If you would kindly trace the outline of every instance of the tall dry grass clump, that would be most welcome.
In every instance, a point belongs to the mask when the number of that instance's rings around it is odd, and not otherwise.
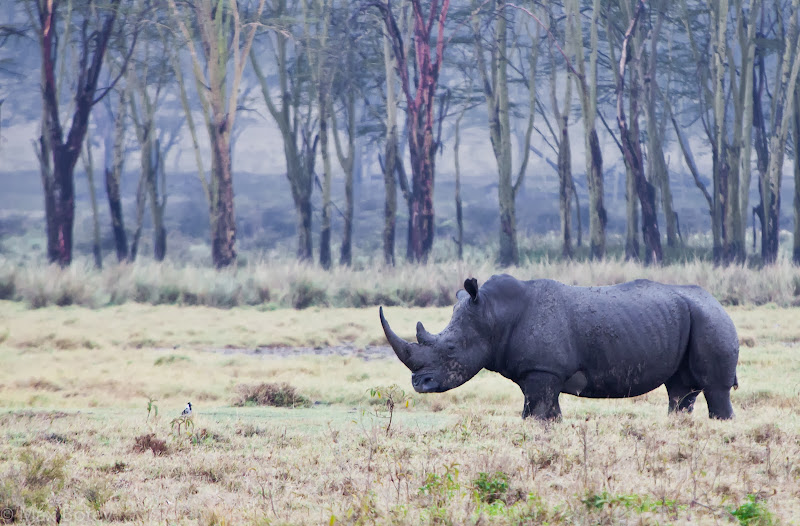
[[[315,265],[277,259],[263,259],[220,271],[208,267],[180,264],[172,261],[106,265],[101,271],[82,259],[66,269],[45,265],[17,265],[8,259],[0,259],[0,299],[25,302],[31,309],[53,305],[79,305],[93,308],[127,303],[197,305],[224,308],[254,306],[270,309],[279,308],[397,306],[417,307],[450,305],[466,277],[476,277],[481,284],[494,274],[507,272],[522,280],[548,278],[572,285],[593,286],[616,284],[642,278],[673,284],[696,284],[708,290],[725,305],[773,303],[780,306],[800,306],[800,270],[784,258],[774,265],[762,268],[751,268],[738,266],[718,267],[707,261],[694,259],[659,267],[648,267],[636,262],[610,258],[599,262],[550,260],[546,257],[504,270],[485,258],[476,257],[465,261],[445,261],[421,265],[403,264],[392,267],[373,262],[353,268],[339,267],[326,271]]]

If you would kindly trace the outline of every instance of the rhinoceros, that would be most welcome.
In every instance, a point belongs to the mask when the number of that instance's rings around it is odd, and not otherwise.
[[[457,293],[451,321],[440,334],[430,334],[419,321],[416,327],[417,344],[406,341],[393,332],[380,307],[380,320],[387,339],[399,359],[412,371],[412,384],[417,393],[443,392],[462,385],[484,368],[498,373],[518,384],[524,394],[523,418],[532,416],[544,420],[560,418],[559,394],[563,393],[590,398],[619,398],[639,396],[665,384],[669,400],[669,412],[680,410],[691,412],[698,394],[703,391],[711,418],[726,419],[734,417],[729,390],[739,387],[736,372],[739,342],[734,324],[719,302],[699,286],[676,286],[641,280],[612,286],[590,287],[569,286],[546,278],[523,282],[508,275],[495,275],[479,288],[476,279],[470,278]]]

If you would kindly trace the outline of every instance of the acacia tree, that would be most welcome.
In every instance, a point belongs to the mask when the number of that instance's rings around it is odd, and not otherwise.
[[[95,265],[98,269],[102,268],[102,255],[97,200],[94,181],[94,158],[92,148],[92,143],[90,135],[87,132],[84,150],[82,156],[83,165],[86,173],[92,211],[93,235],[92,249]]]
[[[734,183],[729,186],[732,192],[738,183],[739,195],[733,196],[731,200],[738,200],[739,211],[732,207],[726,217],[726,229],[733,239],[724,255],[726,261],[744,262],[746,258],[745,232],[749,213],[749,194],[751,182],[752,139],[753,133],[753,116],[754,63],[756,36],[756,18],[761,8],[761,2],[753,1],[750,5],[749,17],[739,16],[735,17],[739,51],[739,66],[728,68],[734,103],[734,137],[730,152],[731,179]],[[743,13],[743,0],[734,0],[734,9],[736,13]],[[729,50],[728,63],[735,64],[734,52]],[[737,87],[735,71],[740,70],[740,80]]]
[[[261,65],[265,60],[266,51],[259,54],[253,49],[249,54],[268,112],[277,124],[282,140],[286,165],[286,174],[289,182],[297,216],[297,230],[298,240],[297,257],[302,261],[311,261],[313,257],[312,232],[312,209],[311,200],[314,184],[314,168],[320,137],[318,130],[317,112],[318,104],[314,84],[311,80],[310,66],[304,45],[309,39],[303,36],[295,39],[296,29],[292,26],[296,13],[290,10],[286,0],[276,0],[272,6],[269,14],[272,28],[266,35],[274,54],[276,68],[278,96],[272,94],[270,85]]]
[[[384,262],[388,265],[395,265],[394,246],[395,242],[397,203],[397,193],[396,174],[402,165],[402,159],[398,157],[399,153],[399,141],[397,124],[398,99],[396,94],[397,74],[397,62],[392,47],[388,30],[384,29],[382,37],[385,75],[386,81],[385,106],[386,110],[384,147],[382,167],[384,178],[385,200],[384,214],[383,243]]]
[[[119,77],[113,79],[110,86],[98,89],[98,83],[109,43],[115,30],[120,9],[120,0],[112,0],[102,9],[93,2],[79,9],[62,10],[62,2],[55,0],[35,0],[36,27],[42,58],[41,68],[43,111],[42,132],[37,151],[44,190],[48,259],[65,267],[72,262],[74,217],[75,213],[74,168],[79,157],[87,131],[91,109],[111,90]],[[77,71],[75,81],[74,105],[68,129],[65,134],[57,72],[59,56],[59,38],[69,42],[69,30],[74,23],[76,27]],[[131,40],[131,52],[136,37]]]
[[[351,20],[349,16],[344,24],[345,34],[344,40],[349,44],[344,53],[344,58],[341,70],[341,76],[337,85],[338,98],[341,104],[344,124],[343,129],[346,139],[346,146],[342,145],[339,132],[342,128],[338,125],[340,120],[335,109],[331,113],[331,120],[337,157],[345,178],[345,203],[343,215],[343,230],[340,254],[340,264],[347,266],[352,265],[352,242],[354,211],[354,178],[356,167],[356,139],[358,131],[356,127],[356,91],[354,83],[357,66],[354,46],[351,41]]]
[[[626,177],[625,191],[626,197],[626,227],[625,260],[639,260],[640,247],[639,242],[639,202],[636,187],[636,181],[633,170],[628,163],[624,162]],[[616,57],[615,28],[613,21],[615,16],[609,3],[606,7],[605,15],[607,44],[608,42],[609,64],[614,76],[615,88],[620,82],[624,83],[624,79],[620,79],[619,61]],[[615,138],[616,143],[624,159],[625,155],[625,148],[622,142],[616,138],[608,125],[604,122],[611,136]],[[629,113],[634,116],[636,104],[632,96],[629,100]],[[627,2],[619,2],[622,12],[627,8]],[[638,130],[638,119],[632,119],[632,126]],[[638,137],[638,131],[633,135]]]
[[[775,25],[778,32],[777,37],[781,43],[782,52],[779,53],[777,70],[778,74],[772,89],[768,89],[765,56],[768,52],[768,46],[763,43],[757,46],[755,59],[757,68],[754,92],[754,123],[756,134],[757,165],[759,170],[759,191],[761,199],[759,211],[762,227],[762,260],[766,265],[777,261],[779,235],[780,191],[785,153],[790,121],[793,113],[794,93],[800,66],[800,38],[797,21],[800,0],[793,0],[789,12],[777,8],[774,12],[778,19]],[[769,125],[768,129],[762,103],[762,98],[771,98]],[[765,26],[765,18],[762,14],[762,26]]]
[[[667,246],[676,247],[678,243],[676,214],[673,209],[673,202],[668,169],[663,149],[664,136],[657,112],[657,103],[659,99],[659,78],[657,69],[660,38],[666,15],[666,6],[664,0],[651,1],[649,13],[655,12],[655,21],[650,17],[650,29],[647,35],[649,41],[645,42],[641,32],[635,35],[636,46],[641,48],[641,59],[636,62],[637,69],[636,77],[641,84],[639,88],[642,95],[642,104],[646,128],[647,148],[647,167],[648,181],[661,191],[661,200],[665,221]]]
[[[581,17],[578,0],[572,0],[569,4],[568,31],[572,54],[576,57],[577,71],[571,68],[579,90],[584,127],[587,184],[589,191],[590,251],[592,259],[601,259],[605,257],[606,243],[605,231],[607,219],[604,203],[603,160],[595,124],[597,115],[597,65],[599,48],[598,39],[598,23],[600,4],[599,0],[594,0],[590,22],[590,34],[588,80],[583,49]]]
[[[498,169],[498,193],[500,216],[500,243],[499,263],[504,266],[517,265],[519,261],[515,201],[527,168],[535,114],[536,92],[535,76],[538,57],[539,27],[535,35],[528,34],[532,45],[528,51],[527,75],[525,69],[520,68],[522,76],[527,77],[528,103],[528,118],[522,148],[522,157],[516,175],[512,178],[513,166],[511,136],[511,104],[509,96],[509,80],[508,76],[509,62],[517,53],[522,54],[522,48],[518,38],[513,38],[509,49],[508,20],[513,18],[505,0],[495,0],[495,8],[489,21],[491,29],[481,27],[477,13],[481,8],[473,0],[473,27],[474,53],[486,103],[491,142]],[[486,53],[491,67],[487,67]],[[460,214],[460,197],[457,208]]]
[[[793,246],[793,255],[792,260],[795,265],[800,265],[800,165],[798,152],[800,152],[800,87],[796,86],[794,94],[794,117],[793,121],[794,157],[794,223]]]
[[[637,0],[635,11],[631,14],[629,24],[622,43],[615,88],[617,103],[617,121],[620,132],[620,139],[627,168],[631,171],[641,207],[642,217],[642,231],[645,248],[645,261],[650,264],[658,264],[663,260],[663,255],[655,208],[655,189],[645,176],[642,153],[639,139],[638,116],[639,92],[638,88],[640,84],[635,77],[635,68],[630,69],[632,77],[629,93],[631,108],[631,125],[629,126],[625,114],[623,102],[625,71],[629,60],[641,60],[641,49],[629,51],[630,42],[633,37],[644,6],[643,0]]]
[[[141,232],[145,199],[149,201],[153,226],[153,253],[155,261],[162,261],[166,255],[166,230],[164,218],[167,201],[164,160],[168,151],[175,141],[177,129],[173,131],[170,141],[164,141],[165,130],[157,125],[157,109],[162,105],[171,74],[168,60],[161,45],[170,45],[163,34],[160,39],[157,35],[153,34],[139,46],[139,51],[129,70],[127,77],[129,112],[140,148],[140,164],[141,170],[140,189],[137,193],[137,234]],[[138,243],[138,234],[131,249],[131,259],[135,258],[136,252],[134,248]]]
[[[418,261],[426,261],[432,248],[434,235],[434,216],[433,195],[435,168],[435,155],[439,146],[439,139],[435,136],[437,123],[436,107],[436,94],[445,46],[444,31],[450,0],[432,0],[426,10],[420,0],[411,0],[414,56],[410,57],[390,1],[373,3],[381,14],[391,45],[398,75],[406,103],[406,117],[412,180],[409,196],[409,256]],[[434,23],[437,31],[434,38]]]
[[[203,183],[208,201],[211,229],[212,257],[215,267],[220,268],[233,264],[236,258],[235,243],[236,232],[233,195],[231,140],[239,96],[239,87],[257,26],[252,23],[243,37],[245,26],[241,19],[237,0],[218,1],[208,0],[198,0],[190,3],[177,0],[167,0],[173,16],[184,38],[191,56],[194,77],[211,147],[212,168],[210,180]],[[265,0],[259,0],[254,19],[259,20]],[[227,72],[230,58],[233,62],[231,76]]]
[[[127,85],[123,83],[117,94],[116,112],[112,109],[111,96],[105,98],[105,118],[95,119],[98,131],[104,146],[104,179],[117,258],[118,262],[126,261],[129,257],[128,243],[122,206],[120,188],[125,158],[125,128],[127,117]]]
[[[331,0],[316,0],[311,7],[303,1],[303,38],[313,84],[310,91],[316,92],[317,113],[319,120],[319,145],[323,166],[322,197],[319,258],[321,267],[328,270],[332,265],[331,251],[331,219],[332,203],[331,199],[332,171],[329,144],[329,123],[332,111],[331,89],[333,81],[333,67],[332,54],[328,47],[328,39],[331,28],[331,13],[334,5]],[[312,31],[312,17],[315,22]]]
[[[554,39],[555,24],[555,15],[548,10],[548,32],[551,36],[548,45],[550,72],[550,108],[556,123],[555,129],[549,128],[557,147],[557,170],[559,181],[559,207],[562,247],[562,257],[567,258],[573,257],[572,234],[572,199],[578,196],[574,190],[571,165],[571,147],[569,133],[569,118],[572,108],[572,85],[571,78],[567,77],[565,86],[558,81],[558,68],[553,48],[558,46]],[[563,106],[559,105],[558,94],[560,89],[563,93]],[[565,55],[564,58],[567,63],[570,59]],[[581,215],[578,206],[578,221]]]

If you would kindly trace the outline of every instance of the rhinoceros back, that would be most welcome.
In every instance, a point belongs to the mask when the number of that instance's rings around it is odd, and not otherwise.
[[[691,310],[685,298],[672,287],[644,280],[605,287],[565,287],[564,294],[568,303],[573,305],[570,318],[573,351],[579,362],[577,371],[586,376],[585,385],[579,395],[590,397],[622,397],[635,396],[651,391],[665,382],[680,366],[686,354],[691,333]]]

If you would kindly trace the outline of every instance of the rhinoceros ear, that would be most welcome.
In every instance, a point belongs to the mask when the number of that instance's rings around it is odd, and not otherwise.
[[[469,298],[469,294],[464,290],[462,289],[457,292],[456,297],[457,301],[461,301],[465,299]]]
[[[478,302],[478,286],[476,278],[468,278],[464,283],[464,288],[471,298],[473,302]]]

